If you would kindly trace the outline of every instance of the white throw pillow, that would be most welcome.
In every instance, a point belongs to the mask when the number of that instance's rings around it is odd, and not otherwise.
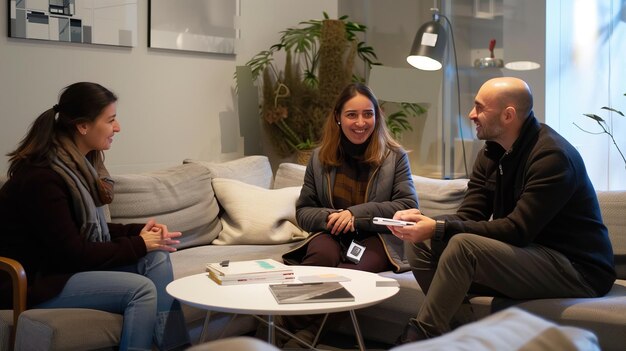
[[[223,210],[221,217],[222,230],[218,236],[212,243],[216,245],[257,244],[273,244],[286,243],[304,239],[309,234],[297,226],[295,216],[295,204],[300,192],[300,187],[290,187],[279,189],[266,189],[231,179],[221,178],[215,178],[212,182],[216,197]]]

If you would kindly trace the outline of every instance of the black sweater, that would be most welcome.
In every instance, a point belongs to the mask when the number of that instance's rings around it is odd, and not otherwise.
[[[59,174],[47,167],[30,167],[26,166],[10,178],[0,190],[0,221],[4,229],[0,232],[0,255],[18,260],[23,266],[27,274],[28,286],[27,303],[29,307],[48,300],[59,293],[71,275],[77,272],[95,270],[105,270],[137,262],[139,258],[146,255],[145,241],[139,236],[142,224],[109,224],[112,241],[103,243],[87,242],[79,233],[80,226],[73,214],[71,195],[67,186]],[[0,275],[0,306],[6,306],[11,304],[8,276]]]
[[[539,123],[532,113],[524,123],[520,135],[510,150],[506,151],[496,142],[487,142],[476,161],[468,185],[468,191],[457,213],[453,215],[438,217],[446,220],[444,237],[446,241],[456,233],[473,233],[521,247],[534,243],[553,249],[565,255],[599,295],[604,295],[609,291],[616,277],[612,249],[607,230],[603,223],[596,193],[586,171],[584,163],[578,152],[570,143],[548,126]]]

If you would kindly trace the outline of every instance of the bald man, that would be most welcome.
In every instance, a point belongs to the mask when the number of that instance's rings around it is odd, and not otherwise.
[[[488,80],[479,90],[469,117],[476,127],[477,138],[487,141],[475,161],[465,198],[456,214],[430,218],[416,209],[396,212],[394,219],[416,222],[412,227],[389,227],[393,234],[409,243],[408,254],[413,273],[426,296],[416,318],[410,320],[397,342],[402,343],[438,336],[449,331],[451,322],[468,294],[477,293],[519,299],[586,297],[602,296],[609,291],[616,277],[612,249],[607,230],[603,224],[596,194],[587,174],[583,160],[572,145],[547,125],[538,122],[532,111],[533,99],[528,85],[520,79],[505,77]]]

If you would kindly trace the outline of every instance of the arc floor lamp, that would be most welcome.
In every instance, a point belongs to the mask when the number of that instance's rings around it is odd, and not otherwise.
[[[438,8],[430,8],[433,13],[431,21],[425,23],[418,29],[409,55],[406,59],[408,63],[414,67],[422,70],[433,71],[443,68],[444,57],[447,41],[447,32],[443,24],[445,20],[450,31],[454,60],[454,65],[456,76],[457,102],[457,114],[462,147],[463,161],[466,177],[469,177],[464,140],[462,133],[460,103],[460,88],[459,75],[456,51],[452,26],[448,18],[440,13]],[[446,152],[446,140],[445,135],[446,119],[442,112],[442,178],[452,178],[454,175],[454,163],[452,157],[447,163]]]

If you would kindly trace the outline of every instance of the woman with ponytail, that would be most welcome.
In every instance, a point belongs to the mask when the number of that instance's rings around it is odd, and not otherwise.
[[[151,220],[144,224],[121,225],[106,222],[104,207],[113,200],[113,182],[104,165],[104,151],[110,148],[114,135],[121,130],[116,113],[116,95],[97,83],[79,82],[66,87],[61,93],[58,103],[43,113],[34,121],[26,135],[14,151],[9,153],[8,180],[0,190],[0,221],[4,226],[0,255],[22,262],[28,278],[27,308],[89,308],[122,314],[124,318],[119,350],[151,350],[154,343],[161,350],[182,348],[189,345],[189,338],[179,304],[166,293],[165,287],[173,278],[169,252],[175,251],[174,245],[181,233],[168,231],[167,226]],[[0,278],[0,308],[11,304],[11,291],[6,276]]]

